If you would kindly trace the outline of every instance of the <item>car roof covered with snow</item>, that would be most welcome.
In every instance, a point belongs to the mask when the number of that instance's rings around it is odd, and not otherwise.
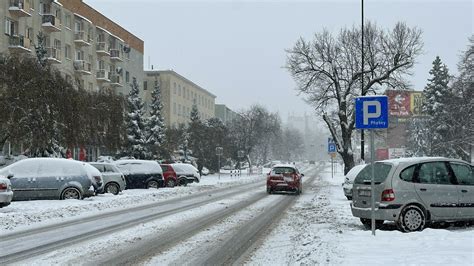
[[[403,164],[406,165],[424,162],[437,161],[454,161],[466,163],[468,163],[464,161],[459,159],[454,159],[443,157],[409,157],[405,158],[401,158],[391,159],[379,161],[377,162],[389,163],[395,165]]]
[[[294,165],[290,164],[277,164],[275,165],[271,168],[283,167],[296,169],[298,168]]]

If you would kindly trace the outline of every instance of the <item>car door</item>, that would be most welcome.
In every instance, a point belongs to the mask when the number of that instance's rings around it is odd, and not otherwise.
[[[62,164],[58,164],[56,160],[52,160],[44,159],[38,167],[36,179],[37,187],[36,192],[37,198],[44,199],[50,199],[57,198],[59,194],[59,190],[67,181],[63,171],[62,172],[63,166]]]
[[[435,161],[433,162],[429,162],[421,163],[418,167],[415,174],[415,189],[417,194],[425,205],[430,211],[434,219],[435,218],[455,218],[458,202],[458,187],[453,183],[454,178],[449,170],[447,162],[441,161]]]
[[[474,171],[473,166],[464,163],[458,162],[450,162],[451,169],[452,169],[458,183],[457,188],[459,197],[458,200],[458,204],[457,213],[458,217],[463,218],[470,219],[474,219]]]
[[[8,171],[8,174],[13,176],[10,179],[10,180],[14,194],[13,196],[13,200],[27,200],[36,199],[36,190],[37,186],[36,179],[36,173],[38,169],[39,162],[35,160],[26,160],[18,162],[13,165],[11,165]]]

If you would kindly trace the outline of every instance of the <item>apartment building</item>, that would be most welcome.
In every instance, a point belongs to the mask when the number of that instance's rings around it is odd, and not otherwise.
[[[216,118],[218,118],[225,124],[227,124],[231,122],[239,116],[240,115],[229,108],[224,104],[216,104],[215,107],[215,114]]]
[[[90,91],[110,90],[118,94],[127,94],[130,88],[128,84],[135,78],[141,84],[143,80],[143,64],[144,42],[140,39],[80,0],[3,0],[0,4],[0,13],[1,21],[5,34],[0,35],[0,53],[30,54],[35,57],[35,46],[38,34],[44,32],[47,54],[47,61],[56,66],[66,78],[78,86]]]
[[[145,71],[145,80],[143,85],[144,97],[147,107],[151,101],[151,92],[156,85],[159,84],[161,89],[161,96],[163,107],[163,117],[167,126],[176,127],[180,124],[188,125],[190,118],[190,114],[193,104],[196,103],[201,119],[206,120],[215,117],[215,100],[216,96],[193,82],[172,70],[156,71],[150,70],[152,71]]]

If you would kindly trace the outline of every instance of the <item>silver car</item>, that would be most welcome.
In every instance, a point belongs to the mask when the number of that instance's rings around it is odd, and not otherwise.
[[[12,164],[0,170],[0,175],[5,176],[10,180],[13,191],[13,200],[53,199],[81,199],[84,197],[93,196],[98,189],[102,186],[102,178],[99,171],[86,163],[72,160],[51,158],[34,158],[30,159],[25,159]]]
[[[353,193],[353,202],[351,206],[352,213],[355,217],[359,217],[364,226],[370,228],[371,210],[371,196],[374,192],[376,204],[375,212],[376,226],[380,226],[385,221],[394,221],[400,230],[407,232],[421,230],[431,222],[445,222],[469,220],[474,220],[474,171],[473,166],[461,160],[438,157],[423,157],[421,158],[407,158],[379,161],[374,164],[375,172],[375,189],[373,193],[370,186],[371,174],[371,165],[366,166],[357,176],[354,182]]]
[[[354,180],[358,174],[366,165],[367,164],[363,164],[361,165],[357,165],[352,168],[345,176],[345,180],[343,184],[342,185],[344,194],[348,200],[352,200],[352,192],[353,184]]]
[[[13,192],[12,190],[10,181],[6,178],[0,176],[0,208],[10,205],[11,202],[13,197]]]
[[[103,181],[104,185],[104,189],[99,192],[101,193],[110,193],[116,195],[118,194],[126,188],[126,184],[124,175],[121,172],[116,166],[110,163],[106,163],[94,162],[95,163],[90,163],[93,167],[97,168],[102,174]]]

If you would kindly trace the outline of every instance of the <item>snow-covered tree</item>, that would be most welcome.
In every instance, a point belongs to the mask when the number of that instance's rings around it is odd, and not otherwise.
[[[47,53],[46,46],[46,36],[42,33],[44,32],[40,31],[37,36],[37,45],[35,45],[35,51],[37,59],[41,66],[46,66],[46,57]]]
[[[193,151],[193,156],[197,158],[198,170],[201,171],[204,165],[203,165],[205,160],[204,158],[206,155],[204,151],[204,144],[203,140],[205,135],[205,124],[201,121],[196,102],[194,102],[190,114],[190,121],[188,126],[187,133],[188,138],[187,139],[189,148]]]
[[[423,112],[430,117],[427,126],[429,131],[432,135],[432,140],[431,149],[427,151],[427,155],[436,156],[453,156],[454,152],[451,146],[448,142],[450,135],[452,116],[450,109],[450,102],[454,96],[449,85],[450,78],[447,66],[443,64],[439,56],[437,56],[433,63],[433,67],[430,71],[431,78],[428,79],[428,83],[423,92],[425,99],[423,106]]]
[[[414,117],[409,121],[407,131],[408,141],[408,145],[407,154],[414,156],[426,156],[431,154],[431,150],[433,135],[429,127],[430,123],[430,117]]]
[[[153,159],[156,159],[160,157],[160,149],[162,145],[165,140],[165,127],[164,120],[162,114],[161,93],[160,89],[159,84],[156,84],[151,94],[152,98],[150,105],[150,115],[147,121],[147,126],[146,124],[147,131],[147,145]]]
[[[127,132],[126,149],[129,155],[134,157],[138,159],[143,159],[147,157],[146,143],[145,128],[146,120],[144,114],[144,105],[139,95],[139,86],[135,77],[130,85],[131,89],[127,98],[128,108],[128,112],[126,115],[126,128]]]

